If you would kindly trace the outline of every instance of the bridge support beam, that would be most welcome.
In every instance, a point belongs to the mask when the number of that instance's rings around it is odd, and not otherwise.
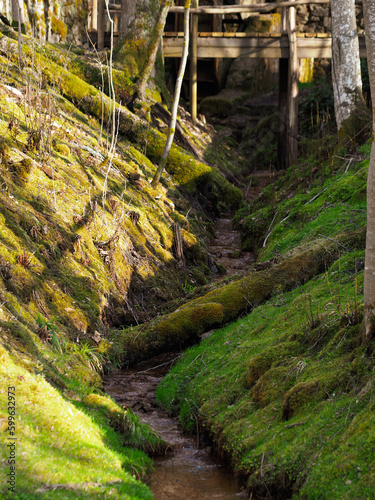
[[[287,166],[290,166],[297,162],[298,158],[298,88],[299,66],[297,41],[296,30],[296,18],[295,7],[290,7],[288,14],[288,27],[287,25],[289,44],[289,60],[288,83],[288,147]]]
[[[97,49],[100,51],[104,49],[104,43],[105,21],[105,1],[103,0],[98,0],[98,4],[97,37]]]
[[[192,14],[191,24],[190,49],[190,109],[191,117],[194,124],[197,118],[197,48],[198,26],[198,14]],[[199,0],[192,0],[192,7],[195,8],[199,6]]]
[[[278,143],[277,156],[278,160],[277,165],[278,169],[283,170],[287,168],[288,148],[288,85],[289,63],[289,58],[279,58],[279,86],[278,121]],[[280,27],[281,35],[284,39],[287,38],[287,14],[286,9],[284,6],[281,10],[281,20]]]

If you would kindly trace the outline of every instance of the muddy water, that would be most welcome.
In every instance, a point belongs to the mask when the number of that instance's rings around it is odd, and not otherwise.
[[[244,272],[249,265],[254,262],[254,257],[253,253],[241,251],[241,238],[240,231],[232,229],[231,215],[228,215],[216,220],[215,225],[215,238],[210,242],[209,251],[215,261],[225,267],[226,271],[226,275],[234,275]]]
[[[131,409],[140,415],[141,419],[149,424],[152,428],[160,433],[165,440],[172,445],[173,449],[166,457],[157,458],[154,462],[155,468],[148,483],[156,500],[231,500],[243,498],[243,494],[239,492],[239,487],[231,473],[213,456],[209,447],[200,448],[197,444],[196,439],[185,435],[177,419],[169,416],[157,407],[155,396],[156,387],[178,357],[176,353],[168,353],[156,357],[127,370],[123,370],[106,378],[104,382],[106,391],[121,405]]]

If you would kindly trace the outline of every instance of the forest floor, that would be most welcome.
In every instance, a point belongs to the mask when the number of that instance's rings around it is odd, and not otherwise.
[[[161,183],[155,191],[149,186],[165,141],[166,120],[159,93],[152,89],[149,122],[119,107],[118,137],[112,156],[111,143],[110,99],[98,90],[102,78],[97,64],[78,48],[46,45],[43,49],[24,46],[25,69],[19,70],[16,33],[1,25],[0,50],[1,75],[0,88],[0,353],[1,361],[0,426],[2,443],[16,431],[16,493],[10,484],[1,484],[2,497],[36,500],[44,498],[153,498],[143,481],[151,467],[151,456],[166,452],[169,444],[131,411],[120,406],[103,392],[103,373],[176,348],[181,349],[206,339],[188,351],[158,388],[158,402],[175,414],[188,430],[208,433],[219,453],[225,457],[253,494],[277,498],[371,498],[374,485],[374,345],[362,343],[364,232],[366,221],[365,193],[370,144],[338,150],[333,148],[334,139],[319,133],[305,141],[304,155],[298,164],[276,176],[268,170],[270,156],[264,157],[275,117],[265,117],[263,124],[248,130],[241,149],[226,129],[216,133],[202,122],[190,127],[188,115],[181,110],[181,128]],[[113,71],[117,95],[133,92],[133,83],[119,70]],[[246,154],[262,136],[254,161],[264,158],[263,172],[249,171]],[[5,470],[13,474],[11,458],[5,446],[0,449]],[[222,263],[228,268],[228,276],[217,277]],[[176,240],[182,241],[183,255],[176,248]]]

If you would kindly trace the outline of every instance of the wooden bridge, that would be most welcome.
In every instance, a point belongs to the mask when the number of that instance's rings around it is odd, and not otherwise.
[[[332,58],[332,37],[325,33],[296,33],[296,7],[308,4],[330,5],[330,0],[289,0],[272,3],[263,3],[243,5],[198,6],[198,0],[192,0],[191,16],[189,65],[190,69],[189,86],[190,107],[193,121],[197,118],[197,87],[198,83],[197,72],[198,60],[242,57],[279,59],[279,120],[278,149],[279,167],[284,168],[296,162],[298,150],[298,82],[300,58]],[[280,14],[280,33],[265,33],[198,31],[200,16],[213,15],[211,26],[216,27],[215,19],[226,14],[241,14],[258,15],[277,10]],[[104,48],[106,15],[105,0],[91,0],[91,18],[90,35],[100,51]],[[181,58],[184,41],[182,31],[163,32],[163,55],[167,58]],[[117,3],[109,3],[109,10],[114,18],[115,32],[117,29],[121,5]],[[169,13],[180,17],[184,12],[184,6],[171,6]],[[365,40],[363,36],[359,38],[360,50],[360,57],[366,58]],[[355,4],[361,4],[362,0],[355,0]]]
[[[332,58],[332,37],[325,33],[296,33],[296,6],[307,4],[329,4],[331,0],[290,0],[274,3],[222,6],[206,6],[198,7],[198,0],[193,0],[193,7],[191,11],[190,46],[190,76],[189,80],[190,90],[189,94],[192,119],[196,121],[197,111],[197,61],[212,58],[235,58],[243,56],[251,58],[266,58],[279,59],[279,119],[278,142],[278,160],[279,168],[285,168],[296,162],[298,157],[298,92],[299,58]],[[210,14],[214,16],[237,13],[245,13],[253,15],[277,10],[281,12],[280,33],[218,32],[198,32],[198,16]],[[184,40],[182,32],[165,32],[163,38],[163,57],[181,58]],[[360,49],[360,57],[366,57],[365,39],[362,35],[359,39]],[[170,13],[180,14],[185,11],[183,7],[175,6],[170,8]],[[356,4],[362,4],[361,0],[356,0]]]
[[[212,58],[235,58],[243,56],[254,58],[289,58],[290,49],[288,36],[280,33],[276,34],[243,32],[228,33],[226,32],[197,32],[197,56],[199,59]],[[332,52],[332,40],[331,36],[325,33],[296,33],[297,41],[297,58],[331,58]],[[181,57],[183,46],[183,32],[165,32],[163,39],[163,53],[164,57]],[[360,58],[366,58],[366,48],[364,35],[359,37],[360,49]]]

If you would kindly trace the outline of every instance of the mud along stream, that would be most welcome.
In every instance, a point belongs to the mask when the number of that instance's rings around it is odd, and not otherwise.
[[[243,496],[239,491],[239,487],[230,471],[212,455],[210,447],[199,447],[196,438],[185,435],[176,418],[171,417],[157,407],[155,397],[156,387],[172,365],[178,354],[174,353],[167,353],[153,358],[130,369],[120,371],[105,379],[105,390],[121,405],[131,409],[140,415],[140,418],[161,434],[165,441],[171,444],[173,450],[164,457],[155,459],[154,464],[155,469],[148,483],[156,500],[179,500],[183,499],[196,500],[233,500]]]

